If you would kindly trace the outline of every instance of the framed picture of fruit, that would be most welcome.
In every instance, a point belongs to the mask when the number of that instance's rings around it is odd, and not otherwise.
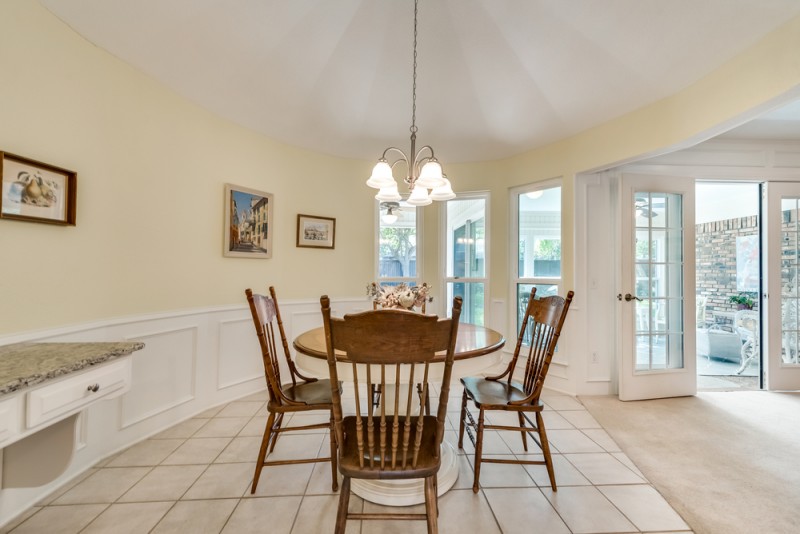
[[[76,172],[8,153],[0,152],[0,181],[2,185],[0,189],[0,219],[10,219],[72,226],[76,225],[76,198],[77,176]]]

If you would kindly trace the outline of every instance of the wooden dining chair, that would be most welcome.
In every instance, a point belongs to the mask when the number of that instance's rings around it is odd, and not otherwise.
[[[486,377],[466,377],[461,379],[464,389],[461,408],[458,446],[463,449],[463,438],[466,431],[475,448],[473,492],[478,493],[480,469],[482,462],[546,465],[553,492],[557,490],[552,460],[542,414],[543,405],[540,397],[545,380],[574,292],[570,290],[566,298],[552,296],[536,300],[533,287],[526,307],[513,356],[507,369],[501,375]],[[484,430],[520,431],[524,450],[527,451],[527,436],[529,433],[542,451],[544,459],[539,461],[510,459],[482,458]],[[517,413],[519,426],[485,424],[485,412],[494,410]],[[524,341],[528,342],[524,375],[521,382],[514,379],[514,373]],[[477,423],[467,407],[468,400],[472,401],[479,411]],[[529,417],[530,412],[534,414],[535,424]]]
[[[422,395],[427,395],[427,390],[424,389],[421,383],[416,384],[417,393],[423,401],[425,405],[425,411],[426,415],[430,415],[430,398]],[[373,384],[372,393],[373,402],[377,407],[380,403],[381,395],[381,390],[379,384]],[[419,308],[419,313],[426,314],[426,305],[427,301],[423,301]],[[383,309],[377,300],[373,300],[373,310]],[[412,309],[408,311],[416,311],[416,309]]]
[[[461,306],[461,297],[454,298],[451,318],[441,319],[433,315],[424,315],[401,310],[385,309],[345,315],[343,319],[332,317],[328,296],[320,298],[327,349],[327,357],[332,384],[338,379],[337,363],[351,366],[355,393],[352,406],[343,407],[342,396],[335,386],[332,390],[334,425],[338,449],[339,470],[343,476],[335,532],[344,534],[348,519],[366,520],[383,519],[406,520],[426,520],[428,533],[438,533],[437,473],[441,464],[440,447],[443,439],[450,381]],[[390,513],[348,513],[351,478],[392,480],[405,479],[424,479],[426,514]],[[410,385],[419,382],[427,392],[430,364],[438,362],[444,363],[438,408],[435,416],[425,415],[423,402]],[[376,408],[371,399],[372,384],[379,384],[384,394],[380,406]]]
[[[263,467],[298,463],[331,462],[332,488],[335,492],[338,488],[336,460],[336,446],[333,428],[331,385],[330,380],[303,376],[297,369],[291,357],[275,293],[274,287],[269,286],[270,297],[254,293],[249,288],[245,291],[252,315],[262,354],[269,398],[267,406],[269,413],[256,465],[251,494],[255,493]],[[307,430],[320,428],[330,429],[330,443],[331,455],[327,457],[291,459],[275,461],[266,461],[267,455],[273,451],[280,435],[286,432]],[[329,415],[328,422],[308,425],[283,427],[284,414],[323,410]],[[277,348],[276,327],[291,380],[284,383],[281,376],[281,363]],[[342,383],[334,382],[339,389]]]

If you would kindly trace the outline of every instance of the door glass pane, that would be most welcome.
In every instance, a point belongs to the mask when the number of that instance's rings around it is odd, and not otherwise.
[[[636,192],[634,196],[634,207],[636,224],[634,265],[636,298],[634,315],[636,338],[636,371],[644,371],[684,368],[683,329],[683,267],[682,196],[678,194],[664,193]]]
[[[798,356],[798,335],[800,331],[800,320],[798,316],[798,309],[800,302],[800,290],[798,290],[798,271],[800,267],[798,252],[798,208],[800,208],[800,198],[781,198],[782,222],[781,271],[782,348],[781,352],[782,366],[794,366],[800,364]]]

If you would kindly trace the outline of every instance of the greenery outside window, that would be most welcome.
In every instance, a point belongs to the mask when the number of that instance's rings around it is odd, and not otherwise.
[[[397,217],[395,221],[386,223],[385,219],[386,209],[380,205],[378,210],[377,271],[376,281],[382,286],[393,286],[403,283],[412,286],[421,284],[418,278],[418,265],[421,259],[417,240],[417,236],[421,234],[421,221],[418,220],[416,207],[401,201],[398,208],[391,211]]]

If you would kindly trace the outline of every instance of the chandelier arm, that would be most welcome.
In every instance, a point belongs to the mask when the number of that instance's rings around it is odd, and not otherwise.
[[[433,148],[429,145],[424,145],[417,151],[414,157],[414,167],[421,167],[426,161],[436,160]],[[430,155],[425,157],[421,156],[426,149],[430,152]]]
[[[396,147],[389,147],[385,149],[379,161],[387,161],[388,163],[387,156],[388,152],[395,152],[400,155],[400,159],[395,160],[394,162],[389,165],[394,169],[395,164],[401,161],[405,161],[408,166],[409,164],[409,159],[407,155],[406,155],[404,151]]]

